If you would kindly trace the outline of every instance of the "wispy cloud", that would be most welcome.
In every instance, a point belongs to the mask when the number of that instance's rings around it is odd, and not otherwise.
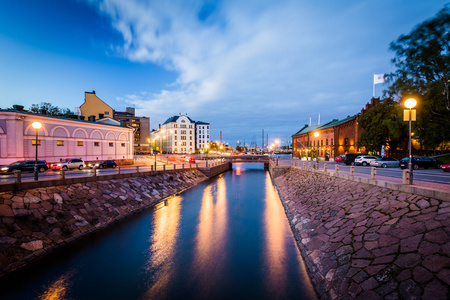
[[[283,134],[291,134],[298,130],[298,125],[306,122],[311,114],[322,113],[322,119],[339,117],[328,109],[344,99],[348,108],[362,107],[371,96],[371,74],[382,70],[373,70],[380,58],[374,55],[375,50],[386,52],[388,44],[374,45],[370,40],[380,28],[365,26],[371,22],[360,19],[371,14],[362,4],[348,4],[344,7],[331,1],[327,7],[319,9],[298,1],[190,1],[90,0],[104,13],[110,16],[113,25],[123,36],[123,43],[115,49],[132,61],[157,64],[178,73],[178,78],[165,89],[151,94],[124,96],[125,100],[135,105],[139,113],[151,116],[154,125],[175,114],[187,113],[194,119],[212,122],[213,127],[225,129],[231,121],[238,127],[266,128],[275,127],[284,129]],[[365,80],[368,86],[360,85]]]

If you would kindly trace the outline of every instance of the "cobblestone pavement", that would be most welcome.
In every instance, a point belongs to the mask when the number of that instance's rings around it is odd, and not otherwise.
[[[275,180],[299,245],[313,282],[321,299],[449,299],[450,271],[450,203],[342,179],[314,172],[292,168],[286,173]]]

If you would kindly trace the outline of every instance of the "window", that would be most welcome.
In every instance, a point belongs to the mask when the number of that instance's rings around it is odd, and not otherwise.
[[[181,120],[181,123],[185,123],[185,120]]]
[[[104,115],[105,113],[105,115],[109,115],[109,111],[105,111]]]
[[[326,139],[326,146],[328,146],[328,139]]]
[[[321,140],[321,146],[323,146],[323,140]]]
[[[56,143],[57,146],[64,146],[64,141],[62,140],[57,140]]]
[[[190,130],[190,134],[192,134],[192,130]]]
[[[114,145],[114,143],[110,142],[109,145],[109,147],[113,147]]]
[[[37,142],[37,143],[40,147],[41,143],[41,140],[38,139]],[[36,145],[36,140],[32,140],[32,145]]]
[[[177,146],[177,142],[174,142],[174,145]]]
[[[190,140],[192,140],[192,136],[190,136]]]
[[[186,130],[181,130],[181,134],[186,134]]]
[[[186,128],[186,125],[181,125],[180,128]]]
[[[100,147],[99,142],[94,142],[94,147],[99,147],[99,145]]]
[[[333,143],[333,137],[331,140],[331,146],[335,145]]]
[[[77,146],[83,146],[83,141],[77,141]]]
[[[174,139],[177,140],[177,136],[174,136]]]
[[[186,136],[181,136],[181,140],[186,140]]]
[[[182,146],[186,146],[186,142],[182,142],[181,145]]]
[[[178,127],[177,124],[174,124],[174,128],[177,128]],[[175,133],[176,133],[176,132],[175,131]]]
[[[192,146],[192,142],[190,142],[190,146]]]
[[[177,134],[177,130],[175,130],[174,133]]]
[[[348,138],[344,138],[344,145],[347,146],[349,145],[349,139]]]
[[[121,147],[125,147],[125,143],[121,143]]]

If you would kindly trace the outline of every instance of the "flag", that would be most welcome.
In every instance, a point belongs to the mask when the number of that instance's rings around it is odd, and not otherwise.
[[[385,82],[384,78],[384,74],[374,74],[374,84],[384,83]]]

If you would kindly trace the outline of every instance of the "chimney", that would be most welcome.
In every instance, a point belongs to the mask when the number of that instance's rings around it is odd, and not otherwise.
[[[85,116],[80,115],[79,118],[81,120],[85,120]]]
[[[90,115],[88,118],[89,121],[94,122],[95,122],[95,115]]]

